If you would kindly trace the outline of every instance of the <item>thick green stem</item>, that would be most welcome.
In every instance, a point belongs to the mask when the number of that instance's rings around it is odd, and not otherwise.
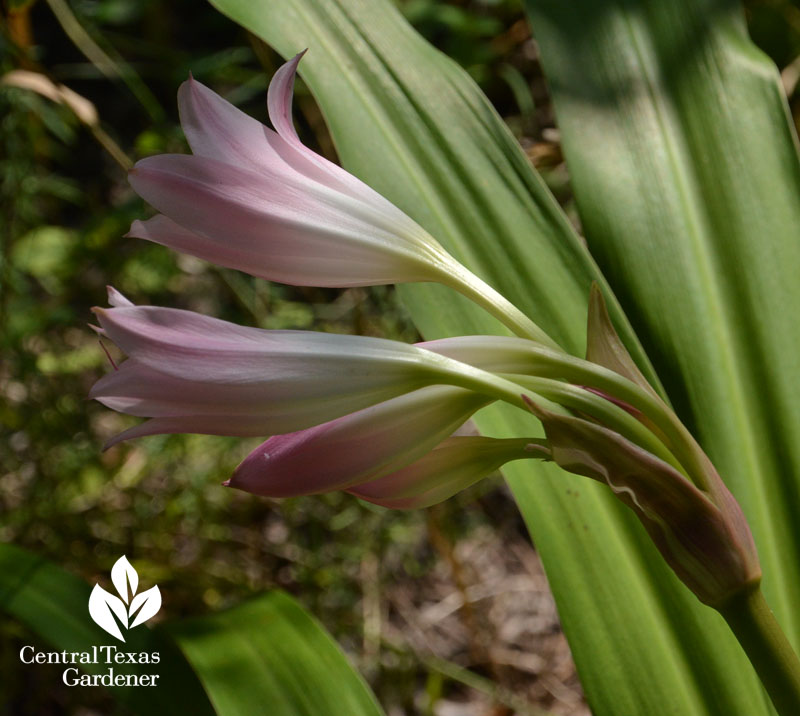
[[[714,489],[707,479],[707,458],[695,440],[676,415],[663,401],[625,378],[603,367],[570,356],[565,362],[569,363],[571,382],[577,382],[607,393],[627,403],[638,410],[662,431],[667,444],[679,461],[686,469],[697,485],[706,490]]]
[[[607,368],[559,351],[555,351],[532,343],[520,350],[521,354],[530,356],[528,362],[521,361],[519,368],[506,367],[503,372],[507,374],[519,372],[524,375],[563,380],[578,386],[585,386],[601,391],[626,403],[638,410],[660,430],[663,441],[682,467],[679,471],[684,472],[702,489],[714,493],[716,486],[708,478],[708,459],[694,439],[672,410],[659,398],[621,375]],[[674,461],[666,460],[674,465]]]
[[[563,352],[562,348],[541,328],[514,305],[492,287],[460,265],[449,266],[450,272],[442,277],[441,281],[482,307],[501,322],[515,334],[520,337],[529,339],[559,352]]]
[[[565,408],[558,404],[524,386],[494,374],[469,366],[465,366],[459,371],[455,371],[448,375],[446,382],[452,385],[475,391],[515,406],[529,413],[529,409],[522,395],[527,394],[528,398],[537,402],[541,402],[547,409],[558,414],[565,415],[570,414]]]
[[[602,425],[621,434],[629,440],[653,454],[686,476],[683,467],[657,437],[632,415],[607,400],[573,385],[562,383],[556,380],[531,376],[502,375],[507,379],[512,380],[557,404],[573,411],[585,413],[599,420]]]
[[[723,607],[718,608],[743,648],[765,687],[776,709],[781,716],[797,716],[800,712],[800,660],[776,620],[759,587],[733,596]]]

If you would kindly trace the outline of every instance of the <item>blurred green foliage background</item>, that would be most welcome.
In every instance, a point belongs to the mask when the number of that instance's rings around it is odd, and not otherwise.
[[[200,436],[156,436],[101,452],[102,442],[134,421],[85,399],[91,384],[108,369],[108,360],[88,324],[91,306],[105,303],[105,284],[114,285],[135,302],[187,308],[248,325],[364,334],[413,341],[418,337],[391,287],[339,290],[288,287],[258,280],[124,236],[132,220],[151,212],[127,185],[123,163],[156,153],[188,151],[177,121],[176,89],[189,73],[263,121],[267,82],[281,58],[205,4],[186,0],[5,0],[0,46],[0,406],[0,538],[31,549],[92,581],[103,579],[120,553],[128,554],[146,584],[158,583],[165,598],[160,618],[203,614],[277,585],[295,594],[333,633],[371,683],[389,713],[472,714],[535,713],[540,706],[554,713],[583,713],[585,708],[539,567],[513,502],[495,478],[430,511],[399,513],[371,507],[341,494],[277,501],[261,500],[219,486],[257,441]],[[399,4],[412,25],[467,69],[499,110],[561,202],[570,209],[568,180],[533,38],[516,0],[402,0]],[[17,656],[20,645],[37,641],[18,624],[0,616],[0,712],[9,714],[122,713],[102,690],[63,688],[58,669],[22,667]],[[796,117],[800,111],[800,6],[783,0],[750,0],[746,8],[753,38],[779,65]],[[94,105],[100,122],[88,128],[67,105],[15,86],[11,71],[36,71],[76,92]],[[305,141],[332,159],[336,155],[316,104],[301,84],[297,93],[297,123]],[[530,581],[519,592],[526,605],[473,596],[491,581],[496,593],[513,591],[522,574]],[[423,613],[449,599],[455,607],[437,612],[442,628],[434,640],[418,636],[435,617]],[[512,615],[536,622],[511,630]]]

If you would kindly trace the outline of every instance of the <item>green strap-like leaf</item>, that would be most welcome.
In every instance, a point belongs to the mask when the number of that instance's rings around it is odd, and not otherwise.
[[[748,40],[741,4],[727,0],[640,0],[636,2],[527,0],[553,94],[570,172],[588,241],[645,342],[681,416],[692,428],[744,509],[753,530],[764,571],[763,591],[796,648],[800,647],[800,329],[800,171],[796,139],[775,67]]]
[[[299,71],[322,106],[344,165],[413,216],[457,257],[522,308],[575,355],[583,355],[588,297],[592,280],[598,280],[606,296],[612,296],[577,237],[497,115],[464,72],[418,37],[389,1],[376,0],[212,0],[216,6],[288,57],[309,46]],[[717,714],[751,716],[767,713],[759,686],[748,663],[716,614],[703,606],[676,580],[634,519],[599,486],[549,466],[516,465],[505,471],[541,554],[587,694],[597,716]],[[404,286],[401,291],[425,337],[498,331],[497,324],[460,298],[437,286]],[[498,409],[478,419],[484,433],[506,436],[531,433],[531,416]],[[650,381],[654,378],[615,303],[610,306],[615,325]]]
[[[23,623],[56,651],[79,652],[92,652],[93,648],[110,645],[128,653],[159,652],[159,663],[140,664],[114,663],[110,665],[116,674],[158,674],[157,686],[117,686],[109,688],[114,696],[140,714],[190,713],[200,716],[212,716],[214,712],[199,681],[175,644],[161,630],[140,626],[125,633],[125,644],[112,638],[89,617],[88,605],[91,587],[83,580],[31,552],[9,544],[0,544],[0,611],[8,614]],[[101,653],[101,664],[75,664],[82,670],[92,674],[108,673],[109,667]],[[39,668],[35,663],[26,668]]]
[[[382,716],[382,712],[369,689],[333,640],[313,618],[284,592],[272,592],[233,608],[213,615],[172,624],[169,629],[201,679],[217,711],[220,716],[250,716],[255,713],[273,716],[326,716],[331,713],[352,716]]]

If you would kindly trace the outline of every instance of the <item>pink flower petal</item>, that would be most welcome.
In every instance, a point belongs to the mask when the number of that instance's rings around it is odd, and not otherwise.
[[[396,470],[423,455],[451,433],[473,413],[491,400],[456,387],[432,386],[385,402],[304,431],[270,438],[242,462],[229,482],[230,486],[260,495],[278,497],[307,494],[342,489]]]
[[[177,237],[173,226],[160,223],[146,228],[147,238],[261,277],[295,285],[344,286],[434,280],[444,261],[442,249],[406,216],[405,224],[373,207],[325,186],[265,166],[260,173],[203,157],[180,155],[161,155],[141,160],[128,176],[132,186],[142,197],[184,230]],[[190,242],[192,233],[203,238],[195,250]],[[140,235],[143,227],[140,223],[132,227],[132,235]]]
[[[193,416],[165,417],[153,418],[120,433],[109,440],[103,445],[103,451],[121,442],[136,438],[160,434],[171,434],[190,433],[216,435],[227,435],[243,437],[257,437],[264,434],[256,416],[245,416],[195,415]]]
[[[163,214],[158,214],[145,221],[135,220],[124,238],[137,238],[150,241],[219,265],[226,265],[230,266],[252,264],[258,257],[256,252],[237,251],[233,246],[223,246],[218,242],[211,240],[206,237],[185,229]]]
[[[296,413],[288,414],[277,409],[269,410],[262,391],[248,385],[232,385],[195,382],[160,373],[132,358],[122,363],[119,368],[100,379],[93,387],[89,396],[109,408],[135,416],[154,418],[116,435],[106,444],[106,448],[121,441],[143,436],[164,433],[196,433],[245,437],[261,436],[282,430],[284,426],[298,420]],[[305,423],[313,422],[319,417],[316,412],[310,410]]]
[[[293,124],[292,115],[292,104],[294,84],[298,65],[307,50],[304,50],[282,65],[276,72],[269,86],[268,95],[268,112],[271,123],[283,140],[300,148],[305,148],[301,143]]]
[[[294,330],[268,330],[243,326],[190,311],[152,306],[132,306],[108,309],[93,308],[104,331],[124,352],[159,371],[194,381],[247,384],[268,380],[309,384],[308,392],[318,396],[327,392],[318,390],[334,380],[339,384],[360,385],[365,390],[404,380],[425,381],[429,372],[443,365],[434,354],[400,342],[377,338]],[[289,394],[298,389],[297,385],[287,385],[283,392]]]
[[[349,488],[348,492],[362,499],[387,507],[398,509],[409,509],[426,507],[445,500],[490,474],[507,462],[514,460],[548,456],[546,451],[537,440],[523,439],[499,439],[477,436],[467,437],[450,437],[419,459],[396,472]]]
[[[109,373],[96,382],[90,391],[89,397],[112,409],[139,417],[177,417],[195,414],[206,415],[222,415],[261,416],[260,429],[256,434],[262,435],[275,432],[280,429],[278,422],[283,416],[274,412],[265,415],[265,406],[271,397],[258,384],[246,383],[218,383],[193,381],[160,372],[134,359],[129,359],[120,364],[117,370]]]
[[[268,111],[270,120],[281,139],[295,152],[297,157],[302,157],[305,166],[315,166],[316,172],[306,168],[301,171],[306,174],[377,207],[402,225],[410,221],[406,215],[382,196],[351,174],[303,145],[298,136],[292,120],[292,104],[294,84],[299,63],[306,51],[302,51],[278,69],[269,85],[268,96]]]
[[[179,104],[183,128],[195,156],[163,155],[140,160],[128,176],[133,189],[165,216],[146,222],[135,221],[128,236],[144,238],[259,277],[290,284],[341,287],[417,281],[445,281],[465,271],[411,218],[354,176],[302,145],[291,122],[291,98],[299,55],[278,70],[268,90],[268,109],[277,132],[262,125],[192,78],[180,87]]]
[[[114,288],[110,286],[107,286],[108,302],[113,307],[120,307],[133,306],[134,304],[122,294]]]
[[[181,85],[178,92],[178,102],[181,125],[192,152],[196,155],[259,171],[262,166],[288,167],[280,152],[286,142],[275,132],[237,108],[204,85],[191,78]]]
[[[198,81],[191,78],[180,86],[178,100],[182,128],[194,155],[246,168],[259,173],[267,166],[277,173],[283,173],[299,181],[314,181],[363,199],[366,195],[363,189],[371,190],[337,167],[339,173],[355,181],[342,181],[342,177],[320,166],[315,160],[321,158],[297,142],[302,151],[285,140],[273,130],[243,112]]]
[[[89,395],[112,409],[142,417],[185,419],[203,417],[203,432],[226,434],[277,434],[306,429],[432,384],[447,384],[460,379],[462,371],[471,369],[407,344],[375,338],[299,331],[275,331],[244,327],[187,311],[146,306],[127,306],[95,310],[105,335],[116,343],[130,358],[98,381]]]

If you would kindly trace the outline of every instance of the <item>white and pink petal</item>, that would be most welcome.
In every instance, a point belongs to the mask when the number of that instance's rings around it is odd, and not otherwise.
[[[396,217],[316,182],[266,166],[257,171],[201,156],[159,155],[139,161],[128,177],[132,187],[147,201],[184,231],[180,233],[166,225],[149,226],[150,240],[265,278],[295,285],[352,286],[437,279],[449,259],[441,247],[413,222],[404,228]],[[129,234],[139,236],[144,228],[138,222]],[[202,238],[195,248],[191,234]]]
[[[283,497],[341,490],[397,470],[419,458],[449,435],[479,409],[489,403],[490,399],[462,389],[446,386],[430,386],[304,431],[272,437],[251,453],[236,470],[229,485],[262,496]]]
[[[110,408],[141,417],[164,418],[227,416],[247,421],[248,434],[281,434],[305,429],[433,384],[461,384],[466,380],[480,390],[480,376],[471,368],[421,348],[385,339],[304,331],[272,330],[244,327],[189,311],[149,306],[134,306],[115,291],[112,297],[119,307],[95,310],[103,335],[111,340],[129,357],[119,368],[97,381],[90,394]],[[232,435],[225,420],[218,420],[208,432]]]
[[[520,438],[498,439],[480,436],[454,436],[447,439],[421,458],[396,472],[357,485],[348,489],[350,493],[361,499],[394,509],[411,509],[427,507],[445,500],[491,474],[508,462],[521,459],[548,458],[549,452],[541,440]]]

